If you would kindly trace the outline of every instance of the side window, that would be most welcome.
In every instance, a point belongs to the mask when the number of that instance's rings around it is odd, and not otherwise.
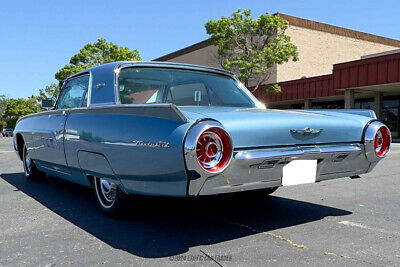
[[[170,86],[167,97],[167,102],[174,103],[175,105],[182,106],[200,105],[203,106],[210,104],[209,96],[205,87],[203,83],[185,83],[185,84]]]
[[[62,92],[62,94],[59,100],[57,105],[57,109],[64,109],[81,107],[82,100],[86,91],[88,87],[89,79],[89,75],[83,75],[68,81]]]
[[[160,86],[156,86],[152,85],[151,86],[144,84],[137,84],[129,88],[122,85],[119,86],[121,104],[133,104],[154,103],[158,103],[162,101],[162,94],[159,92],[162,92]]]
[[[142,69],[136,68],[124,68],[121,72],[118,78],[118,83],[119,95],[121,104],[134,104],[157,103],[162,103],[163,101],[165,82],[165,73],[157,69],[146,68]]]

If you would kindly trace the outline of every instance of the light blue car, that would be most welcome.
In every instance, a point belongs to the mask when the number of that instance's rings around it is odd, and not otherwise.
[[[218,194],[250,190],[257,190],[270,194],[280,187],[344,177],[354,177],[371,171],[390,149],[391,137],[389,129],[376,119],[374,112],[363,110],[268,110],[244,87],[232,73],[223,70],[194,65],[154,62],[115,62],[88,69],[70,77],[64,83],[60,95],[54,106],[47,101],[44,106],[51,106],[51,110],[26,116],[19,120],[14,132],[14,148],[22,161],[26,177],[33,180],[51,174],[94,189],[97,202],[106,215],[115,215],[122,212],[128,195],[146,195],[183,197]],[[130,206],[135,205],[135,201],[129,201]]]

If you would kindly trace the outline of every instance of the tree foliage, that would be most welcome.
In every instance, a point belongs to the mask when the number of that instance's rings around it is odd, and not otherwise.
[[[7,102],[4,113],[3,114],[3,118],[7,123],[7,127],[9,127],[14,128],[17,121],[17,120],[23,116],[41,111],[41,108],[36,98],[35,97],[31,97],[27,99],[20,98],[18,99],[11,99]]]
[[[55,78],[60,82],[64,80],[69,76],[83,70],[100,64],[117,61],[137,61],[141,60],[138,50],[131,50],[127,47],[121,47],[111,42],[107,42],[106,40],[101,38],[94,43],[90,43],[85,45],[78,53],[72,56],[69,63],[62,68],[55,74]]]
[[[7,121],[3,120],[3,115],[5,111],[7,104],[9,100],[9,98],[5,95],[0,95],[0,131],[6,127],[6,122]]]
[[[239,9],[229,17],[223,17],[218,20],[210,20],[205,25],[207,33],[211,35],[210,39],[210,43],[218,47],[218,58],[219,62],[223,68],[234,72],[243,83],[248,86],[250,81],[256,85],[254,91],[258,89],[260,85],[268,81],[269,75],[268,70],[276,64],[281,64],[291,60],[298,61],[298,56],[297,47],[291,43],[290,38],[285,32],[289,25],[287,21],[281,18],[277,15],[263,14],[256,20],[251,17],[251,11]],[[274,85],[268,88],[271,91],[280,91],[279,85]]]
[[[0,95],[0,118],[1,118],[6,108],[7,102],[8,104],[9,98],[5,95]]]
[[[55,78],[60,82],[69,76],[85,69],[101,64],[116,61],[132,61],[141,60],[138,50],[131,50],[126,47],[121,47],[105,40],[106,39],[99,39],[94,43],[90,43],[86,45],[76,54],[72,56],[68,64],[63,67],[55,74]],[[38,101],[50,99],[56,101],[60,91],[60,86],[55,83],[51,83],[51,84],[42,89],[39,89],[39,96],[33,97],[26,99],[21,98],[17,99],[8,99],[5,95],[0,95],[0,130],[5,121],[8,127],[14,128],[17,120],[23,116],[33,113],[39,112],[42,110],[38,102]]]
[[[36,97],[38,101],[46,100],[50,99],[54,102],[56,101],[59,94],[60,89],[58,84],[52,83],[51,84],[47,86],[43,89],[39,89],[39,96]]]

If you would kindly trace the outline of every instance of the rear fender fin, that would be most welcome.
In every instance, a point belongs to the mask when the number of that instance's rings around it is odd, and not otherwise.
[[[179,121],[183,123],[189,122],[188,120],[179,109],[178,107],[173,104],[119,104],[117,105],[93,106],[83,109],[79,108],[70,110],[70,113],[82,113],[80,112],[88,113],[92,112],[98,114],[120,114],[133,115],[154,117],[159,118]]]

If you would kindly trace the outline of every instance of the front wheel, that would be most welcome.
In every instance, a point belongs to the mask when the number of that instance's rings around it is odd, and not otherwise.
[[[94,177],[94,186],[95,196],[98,204],[104,214],[111,217],[121,217],[126,206],[126,202],[128,201],[128,197],[125,193],[121,191],[117,184],[108,179],[98,177]]]
[[[37,181],[35,180],[40,180],[44,179],[45,175],[45,173],[39,171],[31,158],[29,153],[25,144],[24,143],[23,152],[23,161],[24,173],[27,179]]]

